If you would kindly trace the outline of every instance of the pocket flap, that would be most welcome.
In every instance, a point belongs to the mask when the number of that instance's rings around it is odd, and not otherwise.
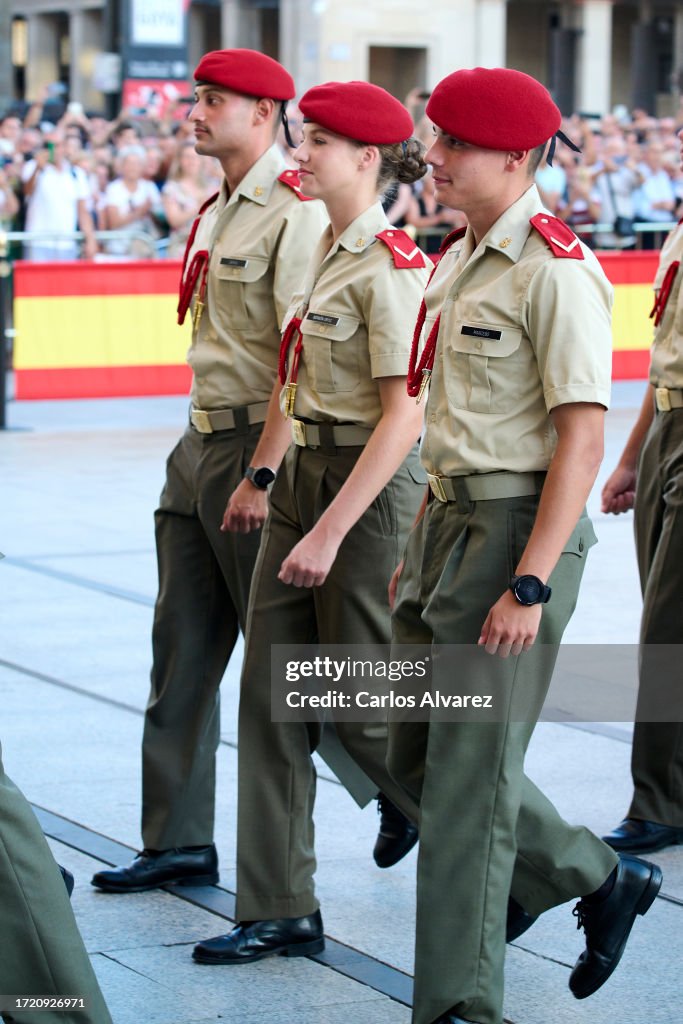
[[[219,254],[216,263],[216,276],[221,280],[229,280],[250,283],[260,279],[268,269],[269,262],[267,258],[259,256]]]
[[[522,333],[521,329],[508,326],[480,323],[473,321],[460,321],[448,339],[448,343],[453,350],[470,355],[476,355],[488,357],[503,357],[508,356],[518,349],[521,343]]]
[[[351,337],[357,330],[360,322],[359,318],[322,310],[309,310],[302,322],[301,330],[303,334],[322,337],[332,340],[345,340]]]

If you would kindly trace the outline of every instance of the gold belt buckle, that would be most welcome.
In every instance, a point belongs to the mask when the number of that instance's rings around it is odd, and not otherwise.
[[[661,412],[666,412],[671,411],[672,407],[670,398],[669,389],[664,387],[655,388],[655,400],[657,409]]]
[[[446,503],[448,500],[441,478],[439,476],[431,474],[427,474],[430,488],[435,498],[441,502]]]
[[[292,418],[291,423],[291,428],[292,438],[295,444],[299,446],[306,446],[306,431],[305,424],[300,420]]]
[[[191,414],[191,421],[196,430],[201,433],[207,434],[213,432],[208,412],[198,409],[192,409]]]

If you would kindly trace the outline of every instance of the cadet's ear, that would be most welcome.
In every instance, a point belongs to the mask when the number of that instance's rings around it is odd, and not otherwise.
[[[511,151],[506,154],[506,164],[505,169],[510,172],[517,171],[527,160],[530,150],[520,150],[518,151]]]
[[[273,115],[275,108],[275,102],[269,98],[260,98],[255,101],[253,123],[259,125],[270,121]]]
[[[380,161],[379,149],[375,146],[369,145],[358,148],[358,169],[363,170],[374,167],[377,168]]]

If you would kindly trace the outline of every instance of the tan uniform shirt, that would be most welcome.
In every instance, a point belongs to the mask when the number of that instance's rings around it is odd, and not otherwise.
[[[428,275],[428,258],[420,268],[396,268],[390,248],[374,236],[390,227],[380,203],[376,203],[353,221],[333,245],[331,227],[324,232],[309,266],[303,288],[293,299],[285,325],[292,316],[302,317],[303,346],[299,365],[294,415],[308,420],[355,424],[374,429],[382,414],[377,378],[406,375],[413,330]],[[291,342],[288,365],[291,369],[294,346]]]
[[[650,382],[656,387],[665,387],[675,389],[683,389],[683,265],[676,272],[661,322],[655,332],[651,355]],[[683,223],[674,228],[666,240],[661,252],[658,270],[654,284],[656,291],[660,290],[668,269],[674,261],[683,261]]]
[[[612,344],[610,322],[612,289],[594,254],[582,245],[585,259],[557,258],[529,221],[536,213],[545,212],[534,185],[504,213],[475,248],[471,229],[443,258],[426,293],[427,318],[423,335],[426,339],[438,313],[442,313],[427,407],[421,455],[427,471],[444,476],[501,471],[534,471],[547,469],[555,449],[557,436],[547,413],[559,404],[585,402],[609,405]]]
[[[193,406],[208,410],[231,408],[269,400],[277,370],[280,335],[280,325],[296,288],[300,288],[306,266],[327,221],[323,204],[318,201],[302,202],[290,187],[276,180],[286,167],[279,150],[274,145],[252,167],[232,195],[228,196],[225,180],[216,202],[203,213],[188,261],[188,267],[196,250],[209,250],[206,305],[186,358],[194,373],[191,392]]]

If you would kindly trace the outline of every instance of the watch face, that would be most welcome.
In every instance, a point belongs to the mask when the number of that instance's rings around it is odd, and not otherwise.
[[[256,470],[253,475],[253,481],[259,488],[266,488],[272,483],[275,478],[275,473],[270,469],[266,467],[263,467]]]
[[[539,601],[542,591],[542,582],[533,576],[527,575],[519,577],[515,585],[515,593],[520,603],[527,605],[535,604]]]

